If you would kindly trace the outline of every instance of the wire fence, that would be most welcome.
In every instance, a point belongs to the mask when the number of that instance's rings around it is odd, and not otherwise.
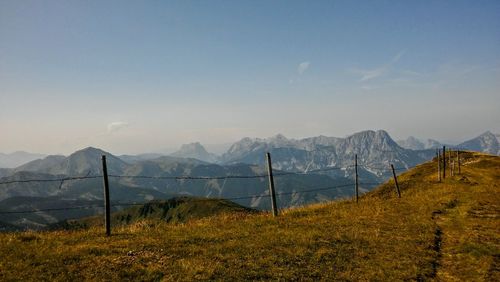
[[[111,174],[107,177],[114,178],[139,179],[170,180],[217,180],[240,179],[257,179],[268,178],[270,174],[241,175],[205,176],[191,176],[187,175],[169,176],[126,175],[115,175]],[[71,181],[103,178],[103,175],[89,175],[89,173],[85,176],[76,176],[60,177],[44,179],[11,180],[0,182],[0,185],[6,185],[20,183],[38,183],[59,182],[59,189],[64,182]],[[98,205],[85,205],[69,207],[38,209],[15,211],[0,211],[0,215],[13,214],[26,214],[43,212],[66,211],[72,210],[99,209],[106,208],[103,203]],[[276,177],[294,175],[317,175],[326,172],[340,170],[347,170],[355,167],[355,165],[343,166],[345,167],[333,166],[319,169],[309,170],[302,172],[289,172],[283,171],[272,174]],[[352,187],[357,183],[351,183],[322,187],[309,187],[298,191],[280,192],[274,194],[277,196],[282,196],[331,190],[341,188]],[[267,198],[272,196],[269,194],[263,193],[238,197],[221,198],[209,197],[201,197],[200,200],[213,199],[221,199],[233,201],[260,198]],[[358,164],[359,167],[376,170],[379,172],[392,171],[388,164],[381,166]],[[148,202],[123,202],[125,203],[116,202],[109,205],[113,207],[142,206]],[[385,182],[362,182],[358,185],[365,186],[370,186],[383,184]],[[396,171],[408,170],[414,167],[397,167]]]
[[[174,176],[158,176],[136,175],[117,175],[109,174],[108,177],[113,178],[145,179],[168,180],[216,180],[239,179],[246,179],[267,178],[269,174],[245,175],[236,175],[214,176],[190,176],[186,175]],[[89,176],[74,176],[45,179],[12,180],[0,182],[0,185],[14,184],[18,183],[47,182],[63,182],[76,180],[93,179],[102,178],[104,175],[95,175]],[[324,172],[336,170],[344,170],[355,167],[351,164],[350,166],[340,167],[329,167],[321,169],[318,169],[301,172],[280,172],[272,174],[275,176],[300,175],[317,174],[320,172]],[[385,171],[391,172],[391,168],[370,166],[361,164],[358,164],[358,167],[362,167],[377,170],[380,172]],[[403,171],[411,169],[417,166],[412,166],[410,167],[398,167],[394,169],[397,171]]]
[[[104,205],[84,205],[86,206],[81,206],[58,208],[52,208],[32,210],[14,211],[0,211],[0,214],[21,214],[42,212],[59,211],[76,210],[87,209],[104,208]],[[284,192],[276,193],[276,197],[277,196],[291,195],[301,193],[308,193],[335,189],[347,187],[352,187],[356,183],[349,183],[347,184],[317,188],[305,190],[298,191]],[[210,199],[237,200],[249,199],[258,198],[267,198],[272,196],[268,194],[255,194],[250,196],[234,197],[225,198],[209,197],[195,198],[190,201],[197,201],[195,200],[204,201]],[[141,206],[151,202],[144,202],[140,203],[134,202],[126,202],[124,203],[119,202],[109,205],[112,207],[137,206]],[[370,185],[367,182],[366,185]]]

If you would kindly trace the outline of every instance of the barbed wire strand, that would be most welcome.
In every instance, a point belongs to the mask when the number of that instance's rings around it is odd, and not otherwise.
[[[90,179],[102,178],[102,176],[101,175],[97,175],[95,176],[86,176],[66,177],[62,178],[44,179],[37,179],[19,180],[15,180],[0,182],[0,185],[5,184],[22,183],[41,182],[56,182],[77,180]]]
[[[189,176],[185,175],[177,176],[153,176],[135,175],[137,176],[129,175],[119,175],[109,174],[108,177],[113,178],[147,179],[172,180],[214,180],[237,179],[246,179],[267,178],[269,174],[246,175],[248,176],[240,175],[212,176]],[[102,175],[95,175],[91,176],[87,175],[88,176],[79,176],[59,178],[47,179],[39,179],[17,180],[12,180],[8,181],[0,182],[0,185],[19,183],[46,182],[59,182],[59,187],[61,187],[63,182],[68,181],[76,180],[91,179],[102,178]],[[272,174],[275,176],[298,175],[314,174],[318,172],[346,169],[353,166],[348,166],[346,167],[330,167],[303,172],[279,172]]]
[[[104,208],[104,205],[88,205],[86,206],[81,206],[61,208],[53,208],[32,210],[18,211],[0,211],[0,214],[20,214],[53,211],[76,210],[81,209]],[[305,190],[297,191],[276,193],[276,196],[296,194],[335,189],[354,185],[354,183],[339,185]],[[262,198],[263,197],[271,197],[267,194],[255,194],[250,196],[235,197],[227,198],[216,198],[204,197],[197,199],[192,199],[192,201],[201,200],[199,201],[204,201],[208,199],[236,200],[248,199],[252,199],[256,197]],[[112,207],[127,206],[139,206],[147,204],[152,202],[146,202],[142,203],[115,203],[109,206]]]

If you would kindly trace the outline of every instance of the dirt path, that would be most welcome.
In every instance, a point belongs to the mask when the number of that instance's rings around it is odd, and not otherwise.
[[[438,253],[436,261],[436,279],[440,281],[500,281],[500,191],[494,179],[488,179],[480,175],[470,175],[455,179],[453,194],[455,199],[435,214],[435,220],[437,225],[436,242],[435,242]],[[474,181],[488,183],[487,185],[470,185]]]

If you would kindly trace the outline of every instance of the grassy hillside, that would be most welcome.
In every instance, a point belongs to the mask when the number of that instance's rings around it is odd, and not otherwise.
[[[111,238],[104,237],[102,227],[93,227],[87,230],[13,233],[0,234],[0,280],[17,280],[34,279],[57,280],[87,279],[106,280],[260,280],[280,279],[287,280],[403,280],[500,281],[500,189],[500,158],[476,153],[467,153],[461,175],[449,177],[442,183],[436,182],[436,162],[426,163],[400,176],[402,199],[396,197],[392,182],[383,185],[373,192],[361,198],[358,204],[348,201],[335,202],[284,211],[280,217],[274,219],[267,214],[224,214],[179,224],[147,219],[114,229]]]
[[[120,211],[112,213],[111,218],[111,222],[113,226],[118,226],[137,223],[144,220],[152,222],[157,221],[163,221],[171,223],[184,223],[194,219],[198,219],[218,215],[224,213],[230,213],[234,214],[241,213],[256,213],[257,211],[240,205],[233,202],[221,199],[214,199],[191,197],[177,197],[166,200],[156,200],[148,203],[130,207]],[[98,216],[83,219],[68,221],[69,227],[73,226],[82,227],[94,227],[103,225],[102,216]]]

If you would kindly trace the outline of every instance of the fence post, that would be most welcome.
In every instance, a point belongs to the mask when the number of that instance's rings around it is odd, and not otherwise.
[[[356,204],[359,200],[359,190],[358,173],[357,155],[356,153],[355,156],[355,194]]]
[[[452,160],[452,156],[451,152],[452,150],[450,147],[448,150],[448,159],[450,172],[450,176],[453,176],[453,171]]]
[[[269,187],[270,194],[271,198],[272,212],[275,217],[278,215],[276,200],[275,190],[273,174],[272,170],[272,166],[271,157],[269,152],[267,152],[266,155],[268,169]]]
[[[460,152],[458,148],[456,152],[457,160],[458,173],[459,175],[461,174],[460,161],[459,152]]]
[[[443,162],[443,168],[442,166],[443,172],[443,181],[446,177],[446,146],[443,146],[443,152],[442,156]]]
[[[438,175],[438,182],[441,182],[441,168],[440,153],[439,149],[436,149],[437,168],[438,170],[437,169]]]
[[[106,160],[106,156],[102,154],[102,169],[103,175],[104,193],[104,197],[105,217],[105,222],[106,236],[110,236],[111,232],[110,223],[110,211],[109,190],[109,185],[107,169]]]
[[[400,189],[398,183],[397,178],[393,164],[391,164],[391,168],[392,170],[393,176],[395,183],[395,187],[397,191],[398,197],[398,198],[402,198],[401,197]]]

